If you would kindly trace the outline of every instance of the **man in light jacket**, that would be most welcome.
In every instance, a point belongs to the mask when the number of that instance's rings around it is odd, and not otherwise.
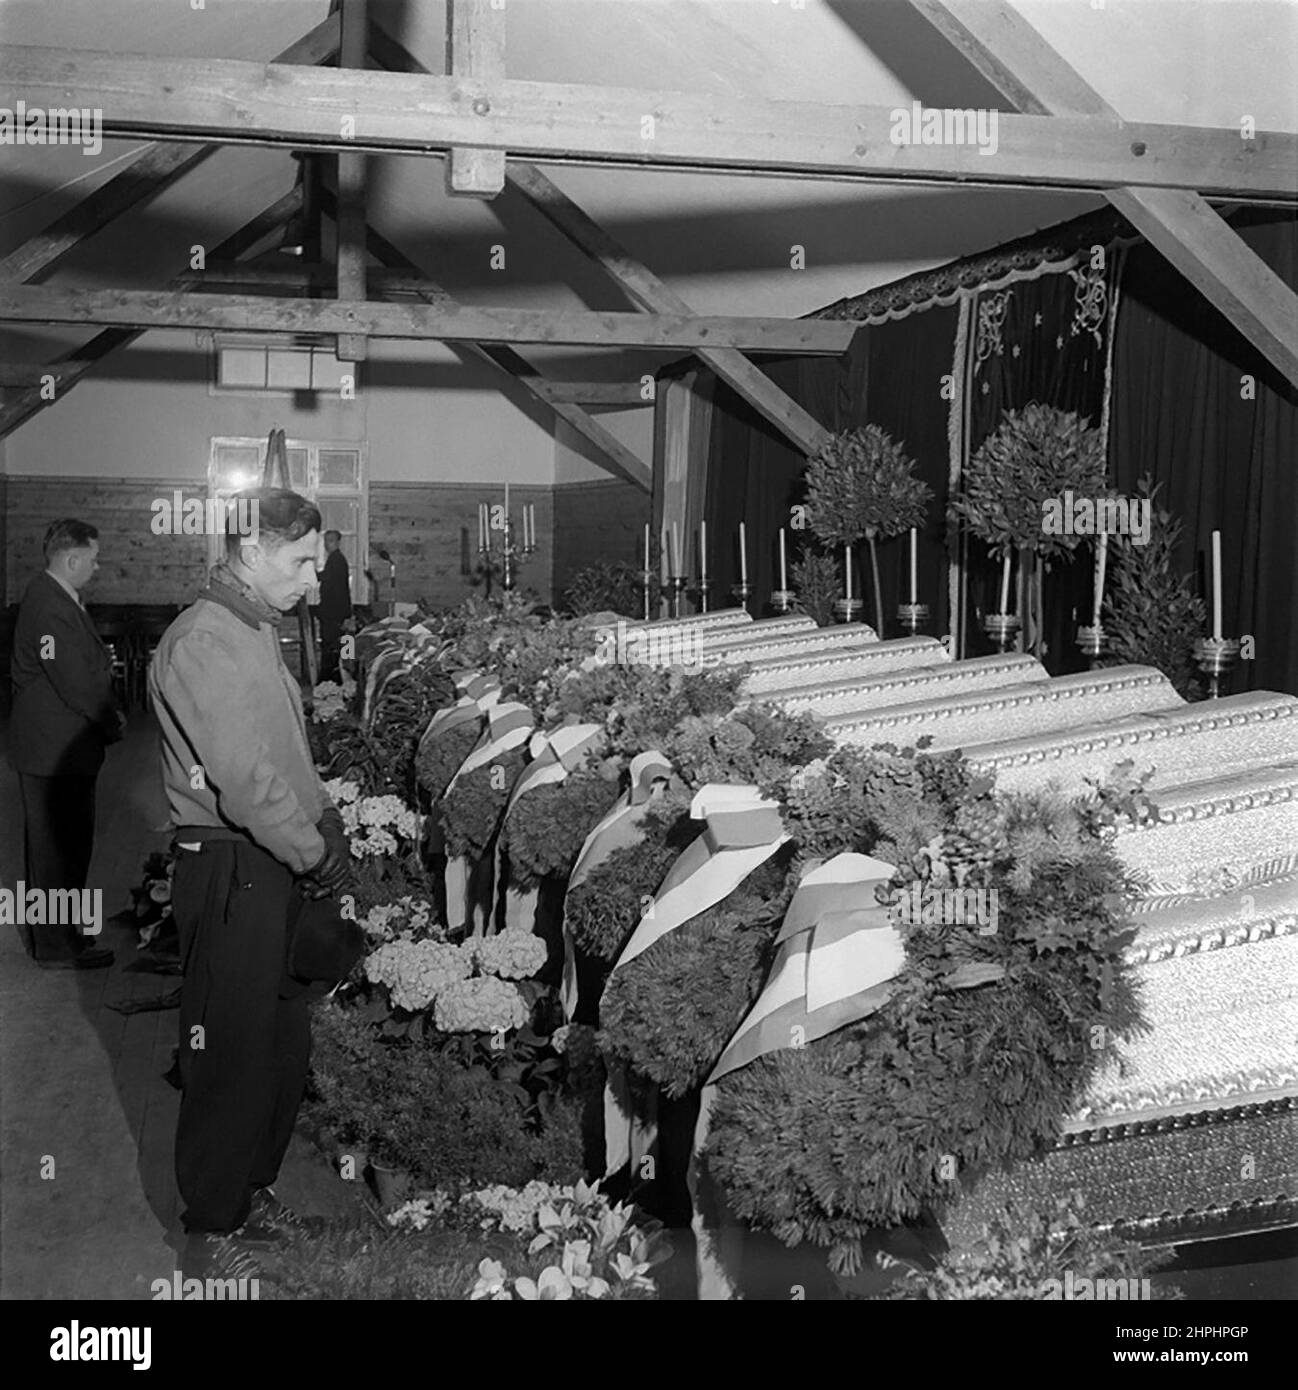
[[[161,727],[163,780],[171,811],[177,857],[172,893],[183,964],[179,1059],[183,1090],[175,1148],[177,1184],[185,1204],[186,1272],[219,1267],[219,1237],[236,1232],[247,1241],[271,1240],[295,1219],[270,1191],[289,1143],[305,1086],[310,1040],[305,995],[287,975],[288,919],[298,896],[340,892],[350,883],[350,852],[340,816],[324,791],[309,750],[299,689],[281,657],[279,620],[314,584],[321,515],[313,503],[286,489],[261,489],[240,495],[238,515],[255,517],[254,535],[226,534],[226,556],[196,600],[166,631],[148,675],[150,696]]]

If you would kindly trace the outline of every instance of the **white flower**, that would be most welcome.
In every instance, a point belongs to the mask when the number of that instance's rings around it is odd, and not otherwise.
[[[489,1259],[483,1259],[478,1266],[479,1277],[470,1294],[470,1300],[488,1299],[492,1301],[510,1301],[510,1296],[507,1285],[507,1276],[505,1268],[500,1262]]]
[[[434,1007],[434,1022],[439,1029],[446,1032],[482,1032],[499,1033],[522,1027],[530,1019],[531,1011],[517,987],[503,980],[487,977],[459,980],[438,991]]]
[[[510,928],[494,936],[475,939],[474,952],[475,963],[482,972],[506,979],[520,979],[533,977],[545,964],[548,952],[545,942],[529,929]]]
[[[341,808],[353,803],[359,798],[360,792],[359,785],[352,781],[341,778],[334,778],[323,783],[323,788],[332,801]]]

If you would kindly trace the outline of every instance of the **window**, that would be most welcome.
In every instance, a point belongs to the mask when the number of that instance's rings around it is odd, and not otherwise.
[[[214,388],[219,392],[292,394],[301,391],[326,392],[336,395],[341,391],[343,374],[356,371],[355,365],[339,362],[332,348],[307,344],[223,341],[216,344]]]
[[[363,444],[309,442],[289,439],[285,441],[291,488],[314,501],[322,514],[322,530],[338,530],[341,535],[340,547],[349,565],[352,596],[365,592],[360,582],[368,547],[366,455]],[[268,441],[264,438],[214,437],[211,442],[208,478],[208,495],[219,502],[237,491],[261,485]],[[223,536],[208,536],[208,564],[217,563],[223,552]],[[320,564],[325,558],[321,540]]]

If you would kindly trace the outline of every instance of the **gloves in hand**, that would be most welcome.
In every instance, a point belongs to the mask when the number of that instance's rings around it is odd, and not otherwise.
[[[321,819],[317,827],[325,842],[325,851],[321,858],[304,876],[302,890],[307,897],[316,899],[332,895],[338,895],[353,885],[353,874],[350,847],[340,814],[332,808]]]

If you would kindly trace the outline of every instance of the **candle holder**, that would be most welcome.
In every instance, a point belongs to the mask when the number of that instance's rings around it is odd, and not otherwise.
[[[669,578],[667,582],[667,587],[671,594],[672,618],[678,618],[682,617],[682,602],[688,586],[688,579],[680,574]]]
[[[643,617],[645,621],[651,621],[651,599],[653,582],[658,577],[653,570],[641,570],[638,574],[643,597]]]
[[[698,612],[706,614],[710,611],[710,590],[712,586],[712,581],[706,578],[701,578],[698,583],[690,592],[694,597]]]
[[[1195,657],[1199,670],[1209,677],[1209,699],[1219,699],[1222,676],[1227,675],[1239,659],[1240,645],[1238,639],[1202,637],[1195,644]]]
[[[923,603],[915,602],[913,603],[899,603],[897,611],[897,618],[900,625],[905,632],[913,636],[920,632],[927,624],[930,618],[930,611],[929,606]]]
[[[521,560],[528,558],[535,552],[535,546],[528,540],[520,546],[515,544],[512,523],[507,513],[503,520],[499,567],[502,587],[506,592],[512,591],[516,585]],[[495,566],[494,553],[496,549],[490,537],[485,544],[480,540],[478,548],[479,553],[488,569]]]
[[[836,620],[841,623],[846,624],[860,621],[864,606],[863,600],[854,598],[843,598],[835,601],[833,609]]]
[[[796,592],[789,589],[778,589],[771,594],[771,606],[776,614],[785,615],[793,611],[796,600]]]
[[[731,593],[740,607],[746,610],[748,605],[748,601],[753,592],[752,586],[745,581],[732,586]]]
[[[1095,624],[1079,626],[1076,635],[1076,640],[1081,652],[1089,658],[1089,664],[1093,669],[1099,665],[1101,659],[1109,650],[1108,638],[1100,622]]]
[[[1017,614],[986,614],[983,620],[984,631],[997,645],[1002,654],[1008,652],[1014,643],[1021,624]]]

